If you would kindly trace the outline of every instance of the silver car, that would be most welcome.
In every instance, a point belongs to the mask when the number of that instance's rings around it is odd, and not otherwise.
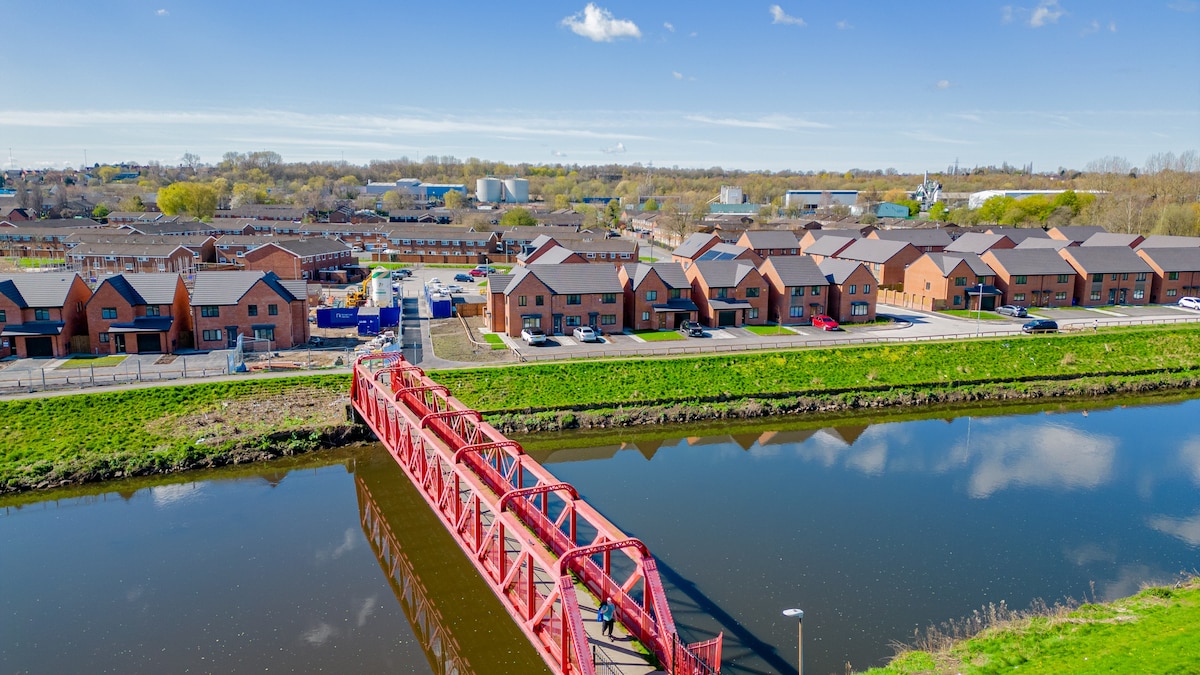
[[[1023,307],[1012,305],[1002,305],[995,310],[997,314],[1016,317],[1027,317],[1028,315],[1027,310]]]

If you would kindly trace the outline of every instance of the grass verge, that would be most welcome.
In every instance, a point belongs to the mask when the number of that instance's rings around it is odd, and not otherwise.
[[[787,328],[776,325],[747,325],[741,327],[754,334],[761,336],[794,335],[795,333]]]
[[[989,311],[981,312],[978,313],[973,310],[941,310],[937,313],[955,317],[974,320],[977,319],[985,321],[1010,321],[1010,317],[999,315]]]
[[[634,334],[644,341],[651,342],[672,341],[685,339],[684,336],[676,331],[667,331],[648,330],[644,331],[634,331]]]
[[[492,350],[499,350],[506,349],[506,346],[500,336],[494,333],[484,333],[483,338],[488,345],[490,345]]]
[[[98,357],[73,357],[59,365],[58,368],[110,367],[118,365],[124,361],[127,357],[126,355],[109,355]]]

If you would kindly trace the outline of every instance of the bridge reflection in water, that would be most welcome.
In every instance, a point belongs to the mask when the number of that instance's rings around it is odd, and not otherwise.
[[[561,482],[481,418],[397,354],[361,357],[355,365],[351,397],[356,412],[378,437],[547,665],[556,673],[590,675],[598,671],[641,674],[652,670],[637,655],[635,642],[645,646],[667,672],[694,675],[720,671],[721,636],[689,645],[679,637],[654,559],[642,542],[627,536],[583,500],[571,485]],[[598,625],[583,620],[584,612],[593,612],[599,597],[611,597],[616,605],[617,639],[623,648],[596,641]],[[368,524],[364,515],[364,526],[378,527],[378,518]]]

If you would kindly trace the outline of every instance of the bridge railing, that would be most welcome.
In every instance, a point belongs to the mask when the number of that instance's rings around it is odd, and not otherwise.
[[[694,663],[706,664],[706,670],[718,672],[720,660],[720,635],[715,639],[717,647],[696,651],[678,642],[673,618],[653,559],[642,542],[625,535],[557,478],[525,454],[521,446],[507,438],[396,353],[384,356],[368,355],[356,362],[352,388],[353,405],[395,458],[551,667],[562,673],[594,672],[574,588],[576,581],[597,597],[612,597],[617,607],[617,618],[630,634],[649,648],[670,672],[695,672]]]

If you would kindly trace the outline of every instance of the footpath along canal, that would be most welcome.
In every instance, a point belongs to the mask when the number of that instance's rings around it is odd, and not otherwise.
[[[1018,408],[928,413],[923,417],[774,418],[766,422],[625,430],[605,436],[579,433],[521,439],[531,453],[621,528],[648,543],[659,561],[681,632],[708,635],[725,631],[725,673],[795,672],[796,626],[781,610],[804,608],[806,672],[829,673],[879,664],[918,628],[969,614],[989,602],[1022,609],[1035,599],[1111,599],[1200,566],[1200,434],[1189,421],[1200,414],[1200,399],[1163,399],[1095,409],[1049,401],[1045,410]],[[543,672],[539,657],[521,644],[516,630],[386,453],[367,446],[152,481],[114,483],[0,499],[0,575],[7,580],[0,598],[0,670],[41,672],[293,669],[446,673],[450,664],[486,674]],[[406,557],[404,578],[389,575],[360,524],[367,492]]]

